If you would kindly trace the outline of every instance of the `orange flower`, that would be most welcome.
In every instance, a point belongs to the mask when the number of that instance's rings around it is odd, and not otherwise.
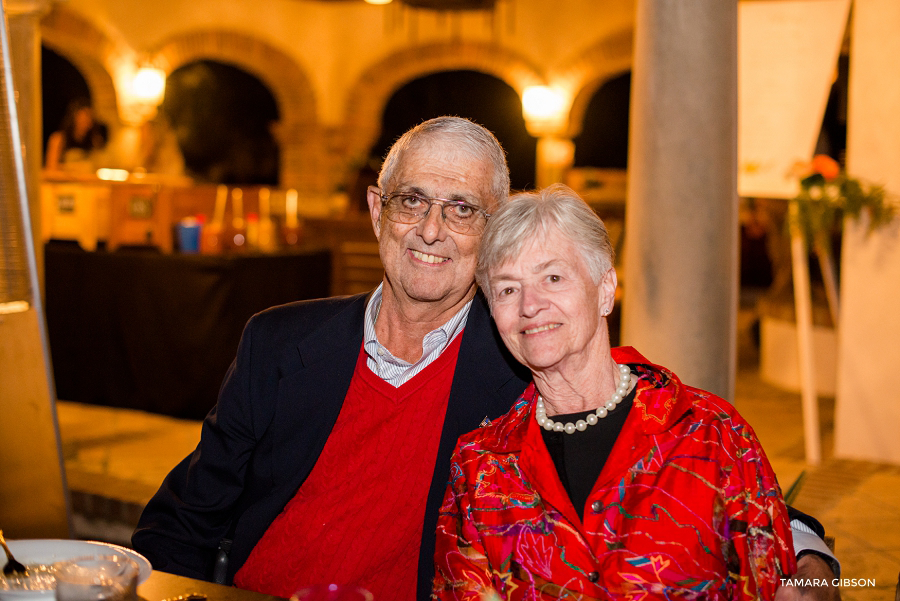
[[[820,154],[813,157],[812,166],[813,171],[820,174],[828,181],[835,179],[840,174],[840,166],[835,160],[828,156]]]

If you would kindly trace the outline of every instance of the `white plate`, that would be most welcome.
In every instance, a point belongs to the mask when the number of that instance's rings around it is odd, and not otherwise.
[[[117,553],[127,555],[137,563],[139,567],[138,584],[142,583],[150,576],[152,569],[150,562],[143,556],[136,552],[127,548],[102,542],[59,539],[24,539],[20,540],[7,540],[9,547],[16,559],[23,564],[49,564],[88,555],[109,554]],[[55,598],[54,591],[8,591],[0,590],[0,600],[7,599],[51,599]],[[0,557],[4,562],[6,557]]]

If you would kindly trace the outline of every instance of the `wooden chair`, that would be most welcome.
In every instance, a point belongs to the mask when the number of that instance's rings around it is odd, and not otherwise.
[[[345,241],[338,245],[334,257],[332,295],[350,295],[369,291],[376,287],[383,279],[384,270],[380,259],[378,242]]]

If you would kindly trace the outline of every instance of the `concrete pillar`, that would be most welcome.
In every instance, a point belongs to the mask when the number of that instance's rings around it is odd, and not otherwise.
[[[550,136],[538,138],[536,149],[536,187],[541,188],[564,181],[565,175],[574,163],[574,155],[575,147],[574,143],[570,138]]]
[[[736,317],[738,301],[738,209],[736,189],[737,121],[737,0],[638,0],[637,7],[630,133],[629,174],[623,282],[623,343],[637,347],[650,360],[671,368],[684,382],[732,399],[736,364]]]
[[[900,406],[897,402],[896,372],[900,361],[900,312],[897,301],[900,290],[900,220],[900,216],[887,226],[869,233],[867,219],[845,223],[842,249],[841,292],[835,421],[835,456],[900,464],[900,437],[896,434],[900,419]],[[900,192],[900,94],[900,42],[900,4],[895,0],[854,0],[850,56],[847,168],[851,175],[882,185],[895,200]]]

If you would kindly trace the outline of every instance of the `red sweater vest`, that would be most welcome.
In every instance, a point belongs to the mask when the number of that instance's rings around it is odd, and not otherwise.
[[[335,425],[312,472],[279,516],[273,521],[234,578],[237,587],[285,597],[306,586],[331,583],[359,585],[372,592],[376,601],[414,600],[424,512],[462,336],[458,335],[440,356],[412,379],[396,389],[379,378],[366,366],[366,353],[361,350],[351,383]]]

